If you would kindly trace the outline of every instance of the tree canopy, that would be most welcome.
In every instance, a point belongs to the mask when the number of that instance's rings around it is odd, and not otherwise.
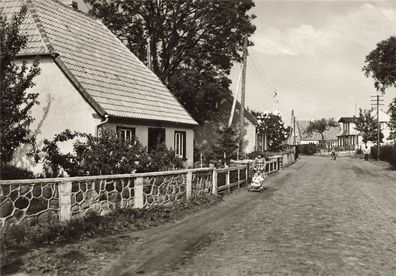
[[[83,0],[91,6],[90,14],[102,20],[107,27],[120,38],[139,59],[147,63],[147,42],[149,38],[153,70],[170,89],[194,118],[200,123],[219,112],[216,107],[225,97],[230,96],[229,86],[230,81],[227,77],[234,62],[241,62],[245,35],[250,36],[255,30],[255,26],[250,22],[255,16],[248,13],[254,5],[253,0],[232,0],[228,1],[216,0],[198,0],[184,1],[162,0],[138,0],[134,1],[114,0],[105,1],[99,0]]]
[[[390,119],[388,123],[388,124],[390,128],[390,134],[389,139],[391,139],[395,141],[396,143],[396,98],[394,98],[390,104],[389,107],[388,114],[390,114]]]
[[[305,130],[304,132],[309,135],[312,135],[313,133],[317,133],[321,135],[321,139],[323,143],[324,141],[324,132],[329,130],[333,127],[337,127],[339,125],[338,124],[333,118],[325,119],[327,118],[323,118],[321,119],[310,121],[310,122],[308,126]]]
[[[29,127],[33,120],[34,120],[30,113],[31,108],[37,103],[38,94],[32,93],[28,93],[26,89],[34,87],[33,78],[40,73],[38,60],[29,67],[26,61],[21,62],[21,65],[17,65],[15,61],[17,53],[26,46],[27,38],[20,33],[20,27],[26,14],[27,10],[24,6],[20,12],[8,20],[5,15],[0,12],[0,63],[1,67],[0,74],[0,124],[1,164],[4,165],[12,159],[12,154],[19,145],[33,142],[34,138],[31,134]]]
[[[377,121],[371,114],[372,110],[365,110],[359,109],[359,115],[356,119],[356,124],[355,129],[359,131],[360,132],[362,136],[362,140],[365,145],[370,141],[376,143],[377,141],[377,134],[378,126]],[[382,132],[380,132],[380,141],[381,143],[384,136]]]
[[[286,128],[280,114],[271,113],[267,112],[265,113],[254,111],[252,113],[258,121],[258,125],[256,131],[260,134],[266,134],[268,140],[269,150],[274,151],[279,149],[283,143],[287,140],[290,130],[287,126]]]
[[[367,55],[365,61],[365,66],[363,67],[366,77],[372,76],[374,80],[374,85],[377,91],[384,93],[387,88],[392,87],[396,87],[396,36],[391,36],[391,37],[378,43],[376,48]]]

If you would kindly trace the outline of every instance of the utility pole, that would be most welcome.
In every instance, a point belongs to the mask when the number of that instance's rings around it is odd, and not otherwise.
[[[244,42],[243,62],[242,77],[241,101],[240,116],[240,131],[239,148],[238,152],[240,152],[240,156],[242,156],[243,152],[243,147],[244,127],[244,118],[245,102],[245,98],[246,78],[247,56],[247,48],[248,40],[247,35],[245,35]]]
[[[289,136],[290,137],[289,139],[290,143],[289,141],[290,145],[293,141],[292,139],[293,133],[293,122],[294,110],[292,110],[291,115],[290,131]]]
[[[152,65],[151,50],[151,45],[150,41],[151,43],[150,37],[147,37],[147,66],[149,70],[153,71]]]
[[[380,154],[380,133],[381,129],[380,127],[379,110],[379,106],[384,104],[381,102],[385,101],[381,98],[381,99],[379,98],[383,96],[379,94],[376,95],[372,95],[371,98],[372,105],[376,105],[377,113],[377,160],[379,160]]]
[[[295,129],[296,123],[295,121],[294,110],[292,110],[293,127],[293,145],[296,145],[296,133]]]

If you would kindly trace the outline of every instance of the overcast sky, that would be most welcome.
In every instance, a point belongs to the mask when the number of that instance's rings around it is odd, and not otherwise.
[[[273,109],[273,92],[277,90],[279,103],[275,106],[282,114],[286,121],[290,122],[290,113],[293,108],[297,119],[308,119],[326,117],[354,116],[355,107],[370,108],[370,95],[375,94],[372,78],[367,79],[361,69],[364,64],[365,56],[376,47],[378,42],[396,34],[396,1],[376,1],[372,2],[356,1],[272,1],[256,0],[256,6],[252,12],[257,16],[254,22],[257,29],[252,39],[255,43],[254,47],[249,48],[247,76],[246,102],[250,109],[264,111]],[[233,80],[232,89],[235,89],[241,67],[236,64],[231,75]],[[396,97],[396,89],[390,89],[385,99],[388,104],[392,96]]]
[[[274,107],[281,112],[286,122],[290,122],[290,113],[293,108],[297,119],[307,119],[329,117],[353,116],[356,108],[370,108],[370,95],[375,94],[372,79],[365,77],[361,69],[364,64],[365,56],[376,47],[377,43],[396,34],[396,1],[278,1],[255,0],[256,6],[252,12],[258,17],[253,21],[257,29],[252,39],[256,45],[249,48],[247,76],[246,103],[249,108],[260,111],[271,111]],[[242,65],[234,65],[231,76],[232,82],[231,89],[235,91]],[[386,104],[396,95],[396,89],[390,89],[385,96]],[[278,95],[278,103],[273,107],[273,96],[275,90]],[[86,10],[86,5],[80,0],[79,5],[82,10]]]

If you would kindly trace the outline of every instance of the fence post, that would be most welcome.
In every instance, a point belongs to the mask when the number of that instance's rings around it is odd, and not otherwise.
[[[217,178],[218,174],[216,169],[213,169],[212,185],[212,194],[217,195],[218,193],[217,188],[218,186],[216,185],[218,185],[217,181],[218,183]]]
[[[240,189],[240,170],[238,167],[237,174],[238,180],[237,178],[238,182],[238,189]]]
[[[249,163],[246,167],[245,174],[246,174],[245,181],[246,186],[248,183],[249,169],[250,171],[249,165]]]
[[[134,187],[135,195],[134,208],[143,208],[144,204],[144,200],[143,185],[143,177],[137,177],[135,181]]]
[[[230,180],[230,171],[228,170],[226,174],[226,185],[228,188],[227,187],[229,193],[230,191],[231,193]]]
[[[190,170],[188,173],[187,171],[186,182],[186,198],[187,200],[191,199],[192,193],[192,173]]]
[[[59,207],[60,205],[59,218],[60,222],[65,222],[70,220],[71,218],[71,200],[72,182],[62,182],[58,184],[59,196]]]

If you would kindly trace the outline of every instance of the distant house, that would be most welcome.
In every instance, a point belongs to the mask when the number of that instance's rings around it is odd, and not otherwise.
[[[322,139],[322,137],[319,133],[315,133],[315,132],[310,135],[306,133],[305,132],[310,123],[310,121],[306,120],[296,120],[296,143],[299,144],[313,144],[318,145]],[[340,131],[340,127],[333,127],[323,133],[324,137],[324,139],[328,147],[329,148],[330,148],[337,145],[337,135]]]
[[[357,130],[355,129],[356,125],[356,118],[354,117],[341,117],[338,122],[339,122],[341,127],[341,131],[337,136],[338,142],[338,146],[340,150],[355,150],[362,147],[361,146],[362,142],[362,138]]]
[[[355,129],[356,125],[356,117],[341,117],[338,122],[340,123],[341,127],[341,132],[337,135],[338,141],[338,145],[341,150],[351,150],[362,149],[364,146],[363,139],[361,133]],[[381,130],[384,135],[384,140],[383,138],[382,144],[392,143],[392,140],[388,140],[390,133],[390,129],[388,125],[389,117],[385,112],[381,111],[379,113],[380,126]],[[373,141],[366,144],[370,147],[374,145]],[[373,117],[376,119],[378,115],[374,111]]]
[[[381,131],[384,135],[383,143],[385,144],[389,144],[393,143],[393,141],[392,139],[388,139],[390,135],[391,130],[388,124],[390,119],[390,117],[387,113],[382,110],[379,110],[379,117],[380,127]],[[377,117],[377,113],[376,112],[372,112],[374,113],[373,116],[376,120]]]
[[[245,132],[244,136],[243,151],[245,153],[250,153],[257,150],[256,149],[258,145],[257,141],[256,128],[258,123],[254,116],[245,108],[244,115],[244,128]],[[212,145],[216,143],[217,139],[217,131],[220,123],[216,120],[212,120],[204,123],[195,129],[195,143],[197,147],[201,147],[203,145]],[[241,105],[237,101],[235,113],[233,117],[232,126],[237,127],[239,126],[240,115]],[[227,114],[231,111],[232,101],[232,97],[229,101],[224,101],[219,108],[223,114]],[[224,122],[228,119],[225,117]]]
[[[39,93],[39,105],[34,107],[32,113],[35,119],[32,129],[37,135],[39,145],[46,138],[51,138],[56,134],[66,129],[98,135],[103,129],[115,130],[121,139],[128,140],[135,136],[149,151],[162,144],[175,150],[177,155],[183,158],[185,167],[193,164],[193,155],[194,127],[198,125],[194,120],[154,73],[149,70],[126,46],[99,21],[77,10],[56,0],[1,0],[0,7],[7,16],[18,12],[24,3],[29,8],[21,32],[28,37],[27,47],[19,53],[18,58],[32,61],[36,56],[40,57],[41,74],[34,79],[35,85],[30,92]],[[33,163],[25,158],[24,150],[20,150],[14,160],[15,165],[27,167]],[[70,146],[61,150],[71,150]]]

